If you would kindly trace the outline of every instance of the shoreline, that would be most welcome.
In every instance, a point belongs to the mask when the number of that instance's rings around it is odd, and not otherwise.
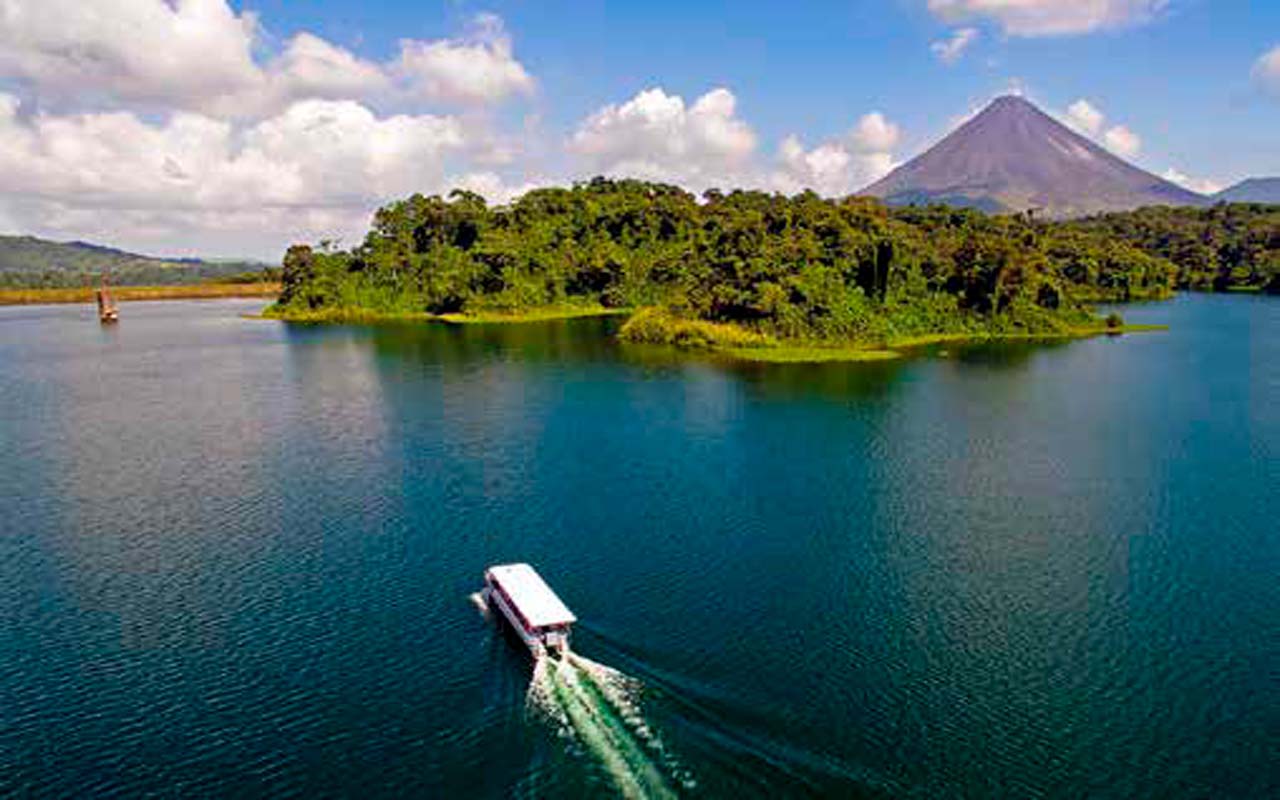
[[[114,286],[109,290],[116,301],[128,302],[166,300],[240,298],[275,298],[280,292],[280,283],[234,284],[211,284],[161,286]],[[95,302],[97,287],[69,287],[65,288],[0,289],[0,306],[62,304],[91,304]]]
[[[951,333],[923,335],[892,340],[881,346],[867,346],[813,343],[790,344],[783,341],[773,346],[749,347],[676,348],[691,352],[701,351],[730,357],[736,360],[778,364],[861,363],[901,359],[939,345],[955,345],[964,346],[990,344],[1001,342],[1043,342],[1081,340],[1104,336],[1118,336],[1130,334],[1164,332],[1169,330],[1168,325],[1133,324],[1117,328],[1085,327],[1058,333]]]
[[[722,323],[700,322],[699,328],[712,330],[714,334],[709,340],[690,345],[671,342],[620,341],[634,345],[667,347],[691,355],[704,354],[745,362],[776,364],[866,363],[898,360],[940,345],[978,345],[1005,341],[1010,342],[1060,341],[1107,336],[1167,331],[1167,325],[1127,324],[1113,329],[1100,322],[1096,325],[1071,326],[1064,330],[1032,333],[957,332],[898,337],[879,343],[804,341],[778,340]],[[481,311],[473,313],[378,312],[361,309],[327,309],[311,312],[274,312],[271,308],[246,317],[304,324],[338,324],[361,325],[428,323],[452,325],[513,325],[597,317],[633,315],[634,309],[597,306],[549,306],[520,312]]]
[[[597,317],[630,315],[634,310],[629,308],[610,308],[599,305],[571,306],[545,307],[516,312],[482,310],[477,312],[436,314],[425,312],[381,312],[362,309],[332,309],[305,312],[293,311],[281,313],[268,308],[257,317],[287,322],[310,324],[389,324],[427,322],[455,325],[482,325],[487,324],[510,325]]]
[[[666,346],[687,352],[716,354],[737,360],[770,363],[816,363],[885,361],[909,356],[914,352],[945,344],[974,345],[999,341],[1057,341],[1163,330],[1168,326],[1152,325],[1109,325],[1100,317],[1089,321],[1078,319],[1072,324],[1064,322],[1046,331],[1000,331],[973,329],[869,339],[784,339],[736,324],[679,317],[666,309],[652,307],[638,310],[619,331],[620,340],[634,344]]]

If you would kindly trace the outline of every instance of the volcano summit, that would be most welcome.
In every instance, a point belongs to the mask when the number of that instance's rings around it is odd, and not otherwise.
[[[1060,123],[1020,96],[1002,96],[930,149],[895,170],[860,193],[878,197],[893,205],[941,203],[998,212],[1036,209],[1051,217],[1068,217],[1157,205],[1206,205],[1209,199],[1136,167]]]

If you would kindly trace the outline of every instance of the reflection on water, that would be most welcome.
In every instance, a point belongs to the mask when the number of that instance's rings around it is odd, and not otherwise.
[[[298,326],[239,318],[253,303],[132,303],[119,326],[104,331],[84,308],[0,309],[0,505],[7,513],[0,551],[0,791],[62,796],[135,794],[579,797],[653,786],[707,796],[1052,795],[1275,796],[1273,716],[1280,548],[1273,534],[1280,480],[1280,305],[1265,298],[1191,297],[1125,312],[1134,322],[1171,322],[1170,333],[1064,343],[940,347],[924,357],[868,364],[760,365],[616,344],[616,318],[517,326]],[[680,770],[653,776],[621,730],[565,695],[587,744],[575,748],[524,711],[533,671],[526,656],[467,603],[487,564],[531,560],[581,617],[574,649],[633,678],[643,723]]]

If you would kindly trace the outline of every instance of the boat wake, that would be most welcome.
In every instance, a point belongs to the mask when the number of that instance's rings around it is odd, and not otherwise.
[[[491,613],[487,602],[481,592],[474,592],[468,595],[468,598],[477,609],[484,619],[488,620],[491,619]]]
[[[694,782],[665,749],[662,743],[646,723],[637,703],[638,682],[613,669],[568,651],[559,659],[544,657],[537,659],[528,694],[529,710],[549,721],[564,739],[573,742],[597,760],[613,781],[620,795],[629,798],[675,798],[680,789],[693,790]]]

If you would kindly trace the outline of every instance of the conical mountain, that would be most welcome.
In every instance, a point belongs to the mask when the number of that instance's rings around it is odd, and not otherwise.
[[[1063,125],[1020,96],[1002,96],[926,152],[898,168],[862,192],[895,205],[941,203],[998,212],[1037,209],[1046,216],[1065,217],[1159,205],[1204,205],[1208,199],[1134,166]]]

